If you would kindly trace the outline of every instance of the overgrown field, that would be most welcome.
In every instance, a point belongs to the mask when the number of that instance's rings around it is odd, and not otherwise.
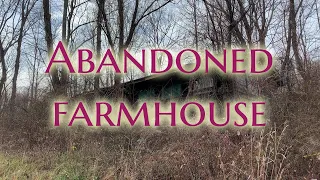
[[[204,126],[190,130],[179,127],[160,127],[156,129],[151,129],[139,127],[129,128],[122,127],[116,131],[101,130],[89,131],[81,127],[53,129],[48,126],[47,116],[48,112],[47,105],[40,101],[25,107],[16,109],[16,115],[13,119],[10,111],[5,109],[0,116],[3,124],[0,129],[0,179],[253,179],[265,180],[270,179],[320,179],[320,173],[320,112],[319,79],[315,77],[301,90],[297,89],[295,92],[281,91],[274,92],[268,101],[269,106],[267,127],[263,129],[248,129],[244,130],[216,129]]]

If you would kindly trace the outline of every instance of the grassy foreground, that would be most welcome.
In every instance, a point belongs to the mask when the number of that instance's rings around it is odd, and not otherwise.
[[[84,157],[77,153],[69,154],[55,154],[45,155],[41,158],[35,156],[29,155],[7,155],[2,153],[0,156],[0,179],[36,179],[54,179],[58,180],[71,179],[77,180],[86,179],[98,179],[98,167],[93,165],[90,159]]]

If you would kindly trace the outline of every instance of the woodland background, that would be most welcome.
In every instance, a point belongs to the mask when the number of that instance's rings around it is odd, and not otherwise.
[[[223,0],[219,1],[209,0],[59,0],[0,0],[0,151],[0,177],[4,179],[239,179],[303,179],[320,178],[320,131],[319,126],[320,110],[320,65],[319,61],[320,35],[320,0]],[[270,121],[265,129],[235,132],[227,129],[220,131],[205,127],[198,128],[191,131],[180,128],[169,128],[163,127],[152,131],[139,127],[122,129],[116,132],[103,130],[92,132],[80,128],[62,129],[57,130],[48,125],[49,103],[56,97],[62,95],[70,97],[89,91],[97,91],[101,88],[120,84],[147,75],[140,74],[133,70],[123,77],[117,76],[109,70],[98,76],[88,76],[70,75],[64,70],[58,67],[48,75],[44,74],[48,58],[59,39],[65,43],[71,55],[80,47],[86,47],[97,51],[97,58],[107,48],[111,48],[120,60],[122,49],[129,49],[134,52],[146,47],[176,50],[184,48],[207,49],[218,52],[225,48],[236,46],[266,48],[272,52],[276,60],[275,71],[272,75],[272,79],[280,80],[280,86],[271,89],[268,77],[248,77],[248,88],[257,90],[258,95],[265,96],[270,103]]]

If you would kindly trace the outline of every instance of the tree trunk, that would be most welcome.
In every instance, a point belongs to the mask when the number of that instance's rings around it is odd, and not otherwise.
[[[97,52],[96,61],[99,62],[100,62],[101,54],[101,38],[102,26],[101,22],[102,24],[102,15],[99,11],[97,17],[97,37],[96,54]],[[94,78],[94,90],[96,94],[97,95],[98,95],[100,88],[99,90],[100,86],[100,75],[98,74],[96,74]]]
[[[197,11],[196,0],[194,0],[193,3],[193,14],[194,22],[194,26],[195,30],[194,28],[195,34],[195,42],[196,50],[198,50],[198,31],[197,27],[198,29],[197,14],[196,15]]]
[[[19,30],[19,34],[17,48],[16,58],[15,60],[14,73],[12,83],[12,90],[10,102],[11,106],[14,106],[15,104],[16,95],[17,87],[17,80],[19,72],[20,66],[21,49],[24,32],[24,27],[27,17],[26,15],[25,17],[25,12],[24,3],[22,3],[22,7],[21,11],[22,15],[21,25]]]
[[[51,68],[50,73],[52,80],[51,78],[53,88],[57,96],[58,95],[66,95],[67,93],[67,86],[68,76],[65,70],[62,70],[61,73],[61,77],[59,80],[59,74],[57,66],[53,65]],[[45,37],[47,45],[48,55],[49,59],[53,51],[53,37],[51,27],[51,22],[50,5],[50,1],[48,0],[43,0],[44,21],[45,29]],[[63,34],[64,38],[65,40],[65,34]]]
[[[295,3],[294,0],[290,0],[290,9],[289,16],[290,20],[289,27],[291,30],[292,44],[292,48],[294,55],[298,71],[304,80],[306,79],[305,70],[305,68],[301,57],[299,51],[299,44],[297,34],[297,30],[296,15],[296,11],[294,3]]]
[[[43,0],[44,23],[45,33],[45,38],[47,46],[48,53],[48,57],[49,59],[53,51],[53,37],[51,27],[51,22],[50,5],[50,1],[48,0]],[[52,85],[55,92],[59,84],[58,70],[56,66],[54,65],[53,65],[50,71]]]
[[[126,47],[124,47],[124,24],[125,20],[124,11],[124,4],[123,0],[118,0],[118,7],[119,25],[119,42],[118,57],[118,61],[121,65],[123,57],[123,52]],[[115,84],[116,86],[120,84],[121,82],[121,78],[122,78],[120,74],[116,74],[115,79]]]
[[[2,94],[5,84],[5,83],[7,79],[7,70],[5,60],[5,53],[1,39],[0,40],[0,61],[2,68],[2,75],[0,81],[0,101],[2,98]]]
[[[61,68],[60,86],[59,87],[58,91],[58,95],[67,95],[68,85],[69,76],[67,70],[63,68]],[[65,46],[68,47],[68,42],[66,38],[67,30],[67,18],[68,0],[64,0],[63,18],[62,21],[62,40]]]

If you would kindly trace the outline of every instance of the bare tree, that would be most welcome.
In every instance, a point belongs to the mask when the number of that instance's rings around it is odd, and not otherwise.
[[[84,44],[93,38],[92,36],[82,40],[80,42],[76,42],[76,37],[80,36],[76,32],[95,21],[89,20],[85,22],[80,21],[77,23],[74,19],[82,19],[86,11],[86,7],[90,1],[84,1],[80,2],[75,0],[70,1],[64,0],[63,3],[62,29],[62,40],[65,45],[72,56],[75,51]],[[77,87],[77,76],[70,76],[69,75],[66,69],[59,66],[52,66],[50,73],[52,80],[52,84],[55,92],[59,95],[67,95],[68,90],[69,86],[69,77],[74,81],[75,87]],[[50,4],[47,0],[43,0],[44,19],[46,38],[47,43],[48,55],[52,54],[52,47],[54,42],[53,39],[51,26]],[[81,6],[86,6],[82,10],[78,10],[83,7]],[[76,17],[78,11],[81,13]],[[71,91],[72,87],[70,90],[71,94],[75,93]],[[76,92],[77,88],[73,88]]]
[[[96,21],[97,27],[96,44],[96,61],[99,61],[101,57],[101,43],[102,45],[101,41],[102,29],[102,13],[99,13],[98,11],[97,18],[97,23]],[[98,73],[96,76],[95,74],[94,81],[94,89],[96,93],[98,93],[100,89],[100,76]]]
[[[14,73],[12,81],[12,86],[11,101],[11,105],[14,106],[14,102],[16,98],[17,84],[17,80],[19,72],[20,67],[21,49],[23,38],[25,34],[25,26],[29,15],[34,6],[37,1],[27,0],[23,0],[20,5],[21,7],[20,11],[21,15],[21,20],[20,25],[18,38],[17,42],[17,46],[15,62]]]
[[[116,5],[112,11],[108,13],[105,9],[106,1],[104,0],[97,0],[97,3],[99,11],[102,15],[103,23],[103,29],[106,35],[108,43],[113,52],[117,52],[118,59],[121,61],[123,54],[123,50],[128,48],[131,44],[134,38],[135,32],[138,26],[145,18],[161,9],[171,2],[171,0],[167,0],[161,1],[154,0],[146,2],[143,5],[139,0],[131,1],[117,0]],[[119,85],[121,81],[121,76],[116,74],[115,79],[115,85]],[[111,22],[112,20],[112,16],[116,16],[113,18],[117,20],[116,23],[117,23],[116,30],[115,27]],[[111,3],[108,5],[112,6],[113,4]],[[133,9],[132,13],[129,9]],[[128,13],[131,12],[131,14]]]
[[[17,37],[16,30],[18,27],[18,23],[16,23],[13,19],[15,18],[19,4],[16,1],[12,0],[8,1],[2,0],[0,3],[1,9],[0,14],[1,12],[0,25],[0,58],[1,68],[0,91],[0,101],[1,103],[3,91],[5,87],[5,84],[7,80],[7,71],[6,54],[11,47],[15,45],[17,41]],[[10,25],[10,21],[14,22]]]
[[[303,62],[299,52],[299,44],[297,34],[297,28],[296,17],[296,13],[299,9],[301,6],[303,1],[300,1],[300,2],[297,8],[295,8],[295,2],[294,0],[290,0],[289,15],[289,28],[290,28],[289,32],[291,32],[291,39],[292,47],[296,63],[297,67],[297,69],[302,77],[305,79],[306,79],[305,70]]]

